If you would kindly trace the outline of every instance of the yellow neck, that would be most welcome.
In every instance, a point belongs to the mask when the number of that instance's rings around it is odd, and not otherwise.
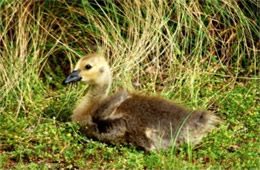
[[[89,101],[97,101],[102,99],[106,97],[107,97],[110,87],[110,83],[106,84],[100,85],[91,85],[89,88],[89,90],[85,96],[85,98]]]
[[[72,119],[72,120],[81,124],[82,125],[90,124],[92,121],[91,115],[93,111],[97,107],[98,107],[100,103],[103,99],[107,97],[112,81],[112,77],[108,66],[106,71],[104,75],[98,80],[100,80],[98,83],[98,81],[94,84],[90,85],[89,89],[87,93],[82,100],[76,107],[73,112]]]

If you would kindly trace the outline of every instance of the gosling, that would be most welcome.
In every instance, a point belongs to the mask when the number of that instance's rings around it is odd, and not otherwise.
[[[178,146],[182,143],[190,142],[194,145],[198,144],[201,140],[204,137],[215,128],[222,121],[216,115],[208,111],[192,110],[183,107],[175,103],[156,97],[145,96],[136,94],[132,94],[125,91],[120,91],[108,97],[108,93],[112,82],[112,77],[109,65],[102,54],[94,53],[81,58],[77,63],[75,69],[64,81],[65,84],[80,81],[89,83],[89,89],[87,93],[81,101],[75,108],[71,117],[72,121],[79,123],[82,128],[84,134],[91,138],[112,144],[123,143],[127,143],[143,149],[147,151],[167,149],[172,146]]]

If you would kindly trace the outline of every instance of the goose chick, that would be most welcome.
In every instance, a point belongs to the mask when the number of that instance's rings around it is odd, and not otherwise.
[[[78,122],[87,136],[95,138],[101,141],[112,143],[129,143],[143,148],[147,151],[165,149],[174,145],[177,146],[184,142],[190,142],[195,145],[199,143],[203,137],[207,135],[211,131],[222,121],[214,114],[210,112],[197,110],[193,111],[177,104],[157,97],[152,97],[133,94],[123,91],[118,92],[112,96],[108,96],[108,93],[112,80],[110,68],[103,55],[94,53],[81,58],[76,65],[74,70],[63,83],[67,84],[72,82],[81,81],[89,83],[89,90],[80,103],[75,108],[71,117],[73,121]]]

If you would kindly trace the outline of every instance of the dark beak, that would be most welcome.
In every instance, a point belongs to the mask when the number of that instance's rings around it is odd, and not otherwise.
[[[78,76],[80,75],[78,75],[80,71],[81,70],[74,70],[63,82],[63,84],[68,84],[74,82],[80,81],[82,78]]]

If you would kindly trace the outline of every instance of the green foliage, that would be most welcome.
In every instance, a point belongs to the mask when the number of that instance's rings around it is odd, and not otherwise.
[[[259,87],[260,83],[259,68],[259,4],[254,0],[228,1],[221,0],[193,1],[180,0],[172,1],[165,0],[159,1],[104,1],[100,2],[80,0],[71,1],[61,0],[51,1],[2,0],[0,6],[0,169],[58,169],[62,168],[125,169],[180,169],[187,168],[197,169],[242,168],[255,169],[260,166],[259,154],[260,142],[259,136],[260,108]],[[90,139],[80,134],[78,125],[69,121],[69,117],[76,103],[88,88],[81,84],[64,87],[61,82],[71,70],[77,59],[84,54],[98,50],[103,49],[111,65],[114,77],[112,93],[122,86],[131,91],[140,91],[146,94],[155,95],[159,93],[166,98],[178,102],[195,109],[200,108],[209,109],[217,113],[224,121],[223,125],[203,140],[201,144],[193,147],[184,145],[177,149],[158,152],[146,153],[131,146],[116,145],[112,146]]]

